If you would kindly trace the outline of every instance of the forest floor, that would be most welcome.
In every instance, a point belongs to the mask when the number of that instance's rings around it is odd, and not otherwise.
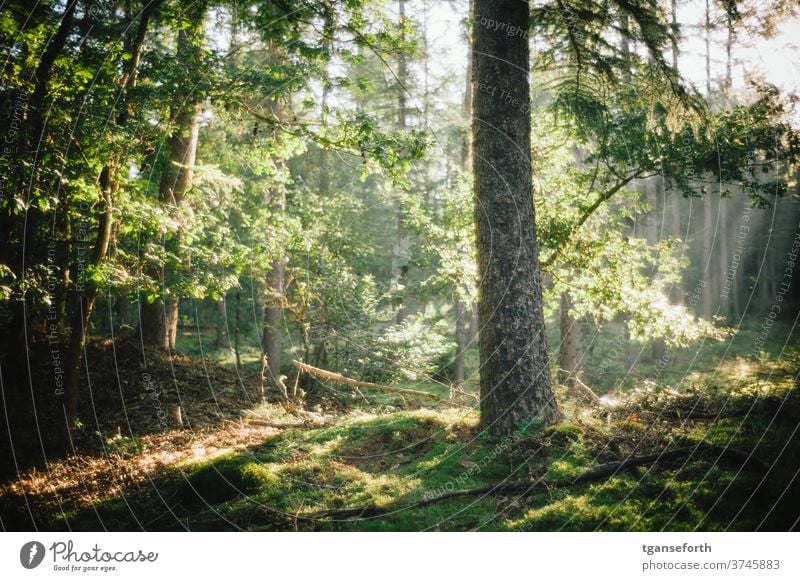
[[[140,407],[128,408],[128,424],[109,414],[74,452],[24,469],[0,487],[0,523],[5,530],[426,530],[618,530],[788,530],[798,528],[800,489],[796,482],[800,465],[800,391],[797,384],[798,350],[755,361],[737,356],[708,362],[708,369],[676,388],[646,382],[637,388],[608,393],[599,406],[573,404],[560,392],[565,420],[541,433],[519,433],[514,438],[496,439],[478,432],[478,413],[468,405],[371,394],[326,385],[339,399],[310,398],[305,410],[276,403],[255,404],[255,379],[224,367],[183,357],[152,359],[146,368],[132,359],[136,353],[115,350],[116,365],[95,365],[94,385],[115,385],[119,377],[132,384],[128,398]],[[165,376],[180,388],[184,427],[167,429],[154,419],[152,389],[141,385],[142,369],[167,401],[178,393],[162,382]],[[95,345],[95,361],[112,356],[108,345]],[[431,384],[429,390],[441,393],[441,386]],[[124,376],[117,368],[137,371]]]

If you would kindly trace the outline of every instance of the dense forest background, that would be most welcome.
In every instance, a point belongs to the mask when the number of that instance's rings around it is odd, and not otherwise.
[[[799,53],[785,39],[799,27],[796,3],[725,0],[620,1],[350,0],[60,0],[4,3],[0,20],[0,148],[0,374],[4,412],[0,418],[0,525],[5,529],[358,529],[399,530],[789,529],[797,527],[797,401],[800,225],[798,104],[789,79]],[[498,137],[530,132],[530,153]],[[521,63],[506,70],[480,56],[508,54]],[[512,282],[529,266],[531,287]]]

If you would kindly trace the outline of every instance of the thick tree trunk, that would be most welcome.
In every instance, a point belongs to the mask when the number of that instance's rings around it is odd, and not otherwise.
[[[477,252],[478,256],[481,372],[481,427],[493,433],[507,435],[534,425],[547,425],[558,421],[560,414],[553,395],[542,308],[542,295],[532,191],[530,148],[531,142],[529,68],[529,49],[527,37],[499,34],[488,27],[476,25],[474,31],[473,71],[474,77],[473,159],[476,199]],[[529,28],[529,4],[519,0],[475,0],[473,21],[493,20],[526,32]]]
[[[718,296],[720,296],[721,304],[720,315],[726,318],[731,317],[731,304],[730,289],[726,290],[723,297],[723,290],[727,288],[727,275],[729,268],[729,244],[730,230],[728,222],[728,207],[729,200],[720,199],[719,202],[720,229],[719,233],[720,247],[720,251]]]

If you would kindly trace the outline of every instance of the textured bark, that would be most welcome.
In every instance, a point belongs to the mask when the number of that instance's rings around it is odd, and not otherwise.
[[[671,6],[670,10],[672,30],[673,36],[671,40],[672,54],[672,62],[673,68],[678,69],[678,57],[679,53],[678,36],[677,7],[677,0],[671,0]]]
[[[478,258],[481,373],[481,428],[496,434],[509,434],[533,424],[545,425],[555,423],[560,416],[552,390],[542,308],[542,295],[531,181],[530,130],[529,46],[526,38],[497,33],[488,27],[475,25],[474,31],[473,72],[474,76],[473,159],[476,200],[477,252]],[[529,4],[518,0],[475,0],[473,20],[490,19],[523,30],[529,30]]]

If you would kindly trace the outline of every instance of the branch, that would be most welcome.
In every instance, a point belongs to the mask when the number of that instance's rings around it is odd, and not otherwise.
[[[621,178],[613,187],[599,195],[597,199],[586,209],[572,229],[573,233],[580,229],[583,225],[600,206],[607,201],[614,195],[632,181],[641,177],[652,177],[650,176],[643,176],[643,170],[640,170]],[[545,269],[551,267],[557,257],[561,252],[561,248],[567,243],[564,243],[555,248],[548,257],[548,258],[541,263],[541,268]]]
[[[295,360],[291,363],[300,371],[336,382],[356,387],[379,390],[389,392],[428,398],[439,402],[442,400],[437,395],[427,392],[384,385],[361,381],[349,378],[337,373],[325,370]]]

